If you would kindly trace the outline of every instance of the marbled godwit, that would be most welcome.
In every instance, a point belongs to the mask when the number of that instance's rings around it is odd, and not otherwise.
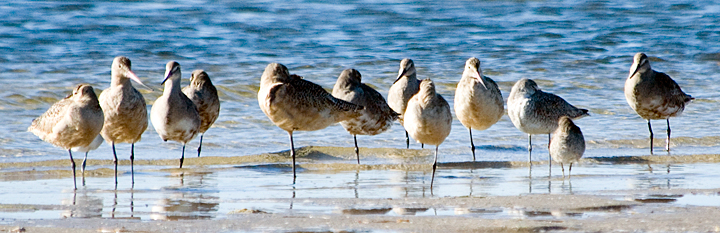
[[[200,116],[201,121],[200,132],[200,144],[197,150],[198,152],[198,157],[200,157],[201,148],[204,134],[216,120],[219,117],[220,103],[216,88],[212,83],[207,73],[203,70],[195,70],[192,74],[190,84],[182,89],[182,92],[190,99],[191,99],[196,106]]]
[[[104,113],[105,119],[103,128],[100,134],[107,142],[111,143],[114,157],[113,161],[115,168],[115,182],[117,186],[117,156],[115,148],[115,143],[131,143],[131,156],[130,154],[132,182],[134,185],[134,143],[140,141],[142,133],[146,130],[148,125],[146,104],[143,95],[132,86],[130,80],[134,81],[148,89],[153,90],[143,84],[139,78],[131,71],[131,62],[127,57],[121,56],[117,56],[113,61],[111,69],[111,86],[103,91],[99,97],[99,101]]]
[[[359,117],[350,119],[340,122],[343,127],[353,136],[355,144],[355,151],[358,164],[360,163],[356,135],[376,135],[385,131],[391,127],[393,121],[397,120],[399,114],[391,109],[381,94],[371,87],[361,83],[361,76],[360,72],[354,69],[346,69],[340,74],[331,94],[337,98],[364,107]]]
[[[433,171],[431,182],[431,190],[434,178],[438,157],[438,147],[445,139],[449,134],[451,130],[452,117],[450,107],[446,100],[440,95],[436,93],[434,83],[429,79],[425,79],[420,82],[420,89],[408,102],[406,111],[404,115],[404,127],[412,138],[416,140],[420,143],[432,145],[436,145],[435,155],[435,159],[432,167]]]
[[[399,74],[391,87],[390,87],[387,100],[388,104],[393,111],[400,114],[399,119],[400,123],[404,125],[404,119],[403,115],[406,110],[408,101],[419,91],[419,82],[416,76],[416,70],[414,66],[414,62],[410,59],[406,58],[400,62]],[[408,132],[406,129],[406,145],[409,149],[409,137]]]
[[[258,94],[258,100],[260,108],[275,125],[288,132],[291,145],[291,154],[293,166],[293,183],[295,183],[295,153],[292,133],[296,131],[313,131],[323,129],[331,124],[358,117],[363,107],[335,98],[320,86],[297,76],[289,74],[287,67],[277,63],[271,63],[265,69],[261,78],[261,85]]]
[[[549,152],[553,160],[561,165],[561,169],[564,177],[565,177],[563,163],[569,163],[569,177],[571,174],[572,164],[581,158],[585,150],[585,143],[583,135],[579,127],[576,126],[570,118],[566,116],[562,116],[559,120],[557,129],[552,134],[552,138],[549,147]]]
[[[456,116],[464,126],[468,128],[470,134],[471,148],[473,156],[473,161],[475,161],[475,148],[472,137],[472,129],[480,130],[484,130],[492,126],[501,118],[504,113],[504,103],[501,93],[497,84],[490,78],[483,76],[480,66],[480,62],[477,58],[473,57],[466,61],[464,71],[455,93],[454,105]]]
[[[570,104],[562,98],[554,94],[543,92],[532,79],[523,78],[514,85],[508,98],[508,115],[516,128],[528,134],[528,151],[532,151],[531,134],[549,134],[556,130],[558,126],[558,121],[561,116],[567,116],[573,119],[577,119],[585,116],[589,116],[587,109],[579,109]],[[529,163],[531,160],[531,155],[529,152]]]
[[[669,150],[670,132],[669,117],[674,117],[679,115],[684,111],[685,105],[695,98],[693,98],[682,91],[679,85],[670,77],[666,74],[661,72],[657,72],[652,69],[648,57],[643,53],[637,53],[634,57],[633,63],[630,69],[630,74],[625,83],[624,93],[627,101],[631,108],[635,110],[638,115],[647,120],[650,133],[650,150],[652,155],[653,149],[653,134],[650,120],[666,119],[667,123],[667,139],[666,150]]]
[[[173,140],[183,144],[182,153],[180,160],[180,168],[182,168],[186,143],[194,138],[200,130],[201,121],[199,113],[195,104],[181,90],[180,81],[181,83],[181,74],[180,65],[174,61],[170,61],[166,65],[165,77],[161,85],[164,85],[163,93],[153,104],[151,111],[151,121],[156,131],[163,141]]]
[[[43,140],[61,148],[68,150],[70,158],[73,175],[74,188],[76,189],[76,174],[75,170],[76,166],[73,158],[71,149],[75,147],[85,147],[90,145],[103,128],[104,116],[96,94],[90,85],[80,84],[74,90],[72,94],[54,104],[43,114],[34,120],[28,130]]]

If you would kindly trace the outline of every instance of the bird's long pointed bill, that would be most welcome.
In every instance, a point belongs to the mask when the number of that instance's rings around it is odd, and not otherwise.
[[[487,89],[487,87],[482,78],[479,72],[477,72],[477,71],[473,73],[474,78],[476,78],[483,86],[484,87]]]
[[[164,79],[161,83],[161,85],[165,85],[164,84],[169,78],[172,74],[172,72],[168,72],[168,73]]]
[[[156,91],[154,89],[144,84],[134,72],[130,71],[129,70],[127,76],[132,80],[144,87],[152,91]]]
[[[407,72],[406,68],[404,71],[403,69],[403,72],[398,75],[396,79],[393,83],[393,84],[395,83],[407,73]]]

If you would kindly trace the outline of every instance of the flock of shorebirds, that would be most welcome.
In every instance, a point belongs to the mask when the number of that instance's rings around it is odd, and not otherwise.
[[[436,92],[434,83],[431,79],[418,80],[413,60],[403,59],[396,79],[389,90],[387,101],[377,91],[361,82],[361,74],[356,69],[346,69],[340,74],[331,94],[316,84],[290,73],[283,64],[270,63],[262,73],[258,101],[261,109],[275,125],[289,133],[294,184],[296,176],[293,131],[317,131],[339,122],[354,138],[357,162],[360,163],[356,135],[374,135],[385,132],[397,119],[405,128],[407,148],[411,137],[421,144],[436,145],[431,184],[432,188],[438,157],[438,147],[451,132],[452,116],[448,102]],[[48,111],[33,121],[28,130],[44,140],[69,151],[75,181],[75,163],[72,157],[72,151],[86,152],[96,148],[105,140],[112,144],[115,169],[115,182],[117,186],[117,157],[114,143],[131,143],[131,171],[134,158],[134,143],[139,141],[147,126],[146,104],[142,95],[131,84],[130,79],[148,89],[130,69],[130,60],[125,57],[118,57],[113,60],[111,86],[97,97],[90,85],[79,84],[70,95],[51,106]],[[548,134],[551,159],[560,164],[565,177],[563,164],[569,164],[569,172],[585,150],[585,141],[580,129],[572,120],[589,115],[588,110],[577,108],[555,94],[543,92],[533,80],[523,78],[515,83],[507,100],[507,113],[515,127],[528,135],[528,152],[532,150],[531,135],[536,134]],[[218,117],[220,105],[216,90],[205,71],[197,70],[192,73],[191,84],[181,89],[180,65],[172,60],[166,66],[163,95],[156,100],[152,107],[150,117],[156,131],[164,141],[171,140],[184,143],[180,165],[182,169],[185,144],[200,133],[199,157],[202,145],[202,136]],[[678,84],[666,74],[652,70],[647,55],[638,52],[634,57],[624,92],[629,105],[647,122],[650,133],[650,149],[652,154],[653,136],[650,120],[666,119],[668,125],[666,150],[670,150],[670,134],[669,117],[677,116],[693,98],[682,91]],[[469,130],[472,155],[475,161],[475,148],[472,138],[472,129],[484,130],[495,124],[505,113],[503,98],[497,84],[490,78],[483,75],[479,60],[473,57],[467,60],[455,93],[454,108],[457,118]],[[85,159],[81,167],[84,173]]]

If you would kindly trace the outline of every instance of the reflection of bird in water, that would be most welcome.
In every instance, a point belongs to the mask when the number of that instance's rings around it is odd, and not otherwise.
[[[353,135],[355,146],[355,151],[358,164],[360,163],[359,156],[359,149],[357,145],[357,135],[377,135],[387,130],[398,117],[398,113],[395,112],[390,108],[381,94],[371,87],[361,82],[361,76],[360,72],[354,69],[346,69],[340,74],[331,94],[337,98],[361,106],[365,107],[361,112],[361,116],[354,118],[339,122],[349,133]]]
[[[680,115],[684,110],[686,104],[690,103],[694,98],[682,91],[680,87],[671,77],[664,73],[655,71],[651,68],[649,58],[643,53],[637,53],[634,57],[629,76],[626,81],[624,91],[627,102],[637,114],[648,121],[648,126],[650,133],[650,152],[653,153],[653,135],[650,120],[666,119],[667,123],[667,139],[666,150],[669,151],[670,135],[671,132],[668,118]]]
[[[54,104],[44,113],[33,121],[28,130],[43,140],[68,151],[70,157],[73,176],[74,189],[76,189],[76,166],[72,154],[71,148],[78,147],[86,147],[90,145],[100,132],[103,126],[104,116],[96,95],[91,85],[81,84],[74,89],[72,94]]]
[[[398,207],[394,207],[392,208],[393,212],[394,212],[399,215],[416,215],[417,213],[421,213],[426,211],[430,208],[408,208]]]
[[[69,209],[63,210],[61,214],[63,218],[98,218],[102,217],[102,213],[104,205],[102,198],[95,196],[87,195],[87,192],[82,192],[79,196],[75,192],[72,199],[63,199],[61,203],[63,206],[67,206]]]
[[[150,218],[154,220],[172,220],[195,219],[207,219],[215,217],[219,208],[219,198],[210,194],[185,191],[181,190],[196,189],[202,189],[206,188],[207,183],[203,183],[204,176],[210,173],[198,173],[189,175],[179,174],[180,180],[180,184],[164,188],[168,190],[179,190],[173,193],[169,193],[163,198],[157,200],[155,205],[151,209]],[[188,182],[185,178],[189,178]]]
[[[207,73],[203,70],[196,70],[192,72],[190,84],[182,89],[183,93],[190,99],[193,101],[197,108],[201,119],[200,134],[200,141],[198,149],[198,158],[200,155],[204,133],[209,129],[219,116],[220,103],[217,90],[211,81]]]

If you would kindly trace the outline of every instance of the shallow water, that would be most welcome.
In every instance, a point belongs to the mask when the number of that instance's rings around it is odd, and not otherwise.
[[[193,69],[205,69],[219,90],[222,103],[220,118],[204,137],[204,155],[226,157],[256,155],[290,149],[286,133],[273,125],[259,109],[256,98],[261,72],[269,62],[281,62],[298,74],[329,89],[343,68],[356,68],[364,75],[363,81],[386,94],[397,73],[400,58],[413,58],[420,78],[432,78],[450,104],[466,58],[480,57],[484,74],[497,81],[506,98],[514,81],[524,77],[535,79],[543,90],[558,94],[577,106],[590,109],[591,115],[576,122],[586,136],[588,157],[633,156],[648,155],[646,123],[631,110],[624,99],[623,86],[634,53],[640,51],[649,54],[654,68],[672,75],[684,90],[696,98],[682,116],[672,119],[672,155],[720,154],[720,120],[717,116],[720,69],[720,7],[712,1],[584,2],[504,1],[412,2],[398,1],[389,3],[361,0],[337,4],[331,1],[254,2],[218,1],[187,1],[180,3],[165,1],[97,1],[77,4],[58,1],[13,1],[0,4],[0,112],[4,116],[0,128],[0,163],[66,160],[68,154],[25,131],[30,122],[79,83],[90,83],[100,90],[109,87],[109,67],[114,56],[125,55],[133,60],[133,69],[145,83],[159,90],[166,61],[178,60],[187,76]],[[5,218],[58,218],[67,214],[74,217],[205,218],[223,217],[235,209],[252,208],[275,213],[292,211],[329,212],[332,208],[292,202],[292,198],[375,198],[428,197],[428,171],[381,169],[301,172],[297,187],[289,186],[289,168],[276,160],[253,160],[254,165],[190,167],[201,172],[180,176],[164,167],[140,165],[134,190],[128,190],[129,176],[122,173],[118,192],[112,190],[110,176],[88,177],[86,186],[72,193],[67,173],[30,174],[31,178],[7,178],[0,182],[3,204],[50,205],[45,209],[0,213]],[[527,168],[507,167],[439,170],[435,196],[516,195],[530,193],[588,193],[615,189],[716,188],[717,164],[684,164],[670,167],[675,171],[664,175],[658,167],[652,174],[639,164],[592,164],[579,166],[571,184],[556,178],[527,178]],[[474,132],[479,161],[527,161],[527,138],[505,117],[487,131]],[[383,135],[358,137],[363,155],[362,163],[378,166],[406,163],[427,164],[431,150],[404,152],[403,128],[397,124]],[[163,143],[150,125],[135,149],[137,160],[177,159],[181,151],[178,143]],[[317,132],[295,132],[295,146],[351,147],[352,138],[337,124]],[[470,161],[467,130],[456,120],[451,133],[440,147],[441,163]],[[547,137],[541,134],[534,137],[533,160],[547,161]],[[663,147],[666,127],[662,121],[655,121],[656,151]],[[111,148],[105,144],[89,154],[91,159],[111,159]],[[160,93],[141,89],[148,102],[148,110]],[[130,145],[118,145],[119,158],[127,161]],[[192,157],[198,141],[194,140],[185,151]],[[534,170],[541,175],[547,170],[541,165]],[[84,207],[73,211],[72,200]],[[91,169],[111,168],[105,163]],[[30,170],[12,167],[7,172]],[[349,160],[335,162],[350,164]]]

